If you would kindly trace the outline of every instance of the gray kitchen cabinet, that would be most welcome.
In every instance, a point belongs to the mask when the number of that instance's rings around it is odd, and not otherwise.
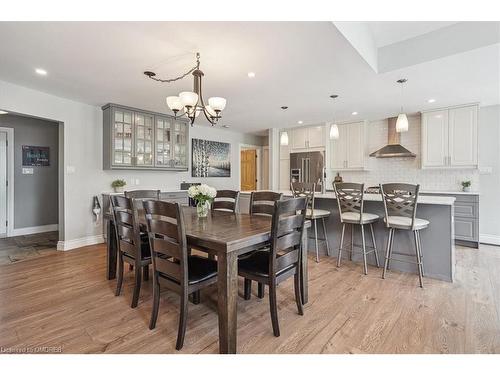
[[[454,215],[454,222],[455,242],[460,245],[477,248],[479,247],[479,195],[475,194],[455,194],[433,193],[424,192],[420,195],[455,196]]]
[[[171,170],[184,171],[188,170],[188,156],[189,124],[183,120],[176,119],[171,116],[113,104],[108,104],[103,107],[103,169],[128,169]]]

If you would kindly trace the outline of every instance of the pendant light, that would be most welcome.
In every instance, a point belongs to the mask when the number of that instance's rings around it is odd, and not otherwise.
[[[401,107],[400,112],[397,119],[396,126],[396,131],[399,132],[404,132],[408,131],[409,127],[408,120],[406,115],[403,110],[403,91],[404,85],[407,81],[407,79],[400,79],[396,82],[401,85]]]
[[[337,125],[334,120],[334,123],[330,126],[330,130],[329,135],[330,140],[335,140],[339,139],[339,130]],[[335,95],[331,95],[330,98],[335,99],[339,96],[337,95],[333,94]],[[335,116],[334,119],[335,121]]]
[[[280,145],[283,146],[288,146],[289,142],[289,140],[288,135],[286,131],[283,131],[280,136]],[[280,108],[284,111],[288,108],[287,106],[283,106]]]

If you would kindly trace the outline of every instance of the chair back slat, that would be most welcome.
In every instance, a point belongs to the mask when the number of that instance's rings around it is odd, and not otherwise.
[[[314,216],[314,205],[315,193],[317,189],[317,183],[294,182],[290,182],[290,186],[294,197],[308,197],[308,207],[311,211],[311,216]]]
[[[136,259],[136,262],[140,262],[142,254],[141,249],[140,231],[139,222],[136,212],[133,200],[129,198],[119,195],[110,195],[110,207],[111,205],[116,231],[116,237],[119,251]]]
[[[212,210],[219,210],[233,212],[237,212],[238,208],[239,196],[239,191],[227,190],[217,190],[217,194],[212,203]]]
[[[300,258],[301,246],[308,201],[308,197],[299,197],[286,200],[279,200],[275,202],[275,208],[272,220],[271,233],[271,246],[269,254],[270,258],[269,265],[269,275],[275,275],[280,271],[295,264]]]
[[[419,194],[419,189],[420,185],[407,184],[403,183],[389,183],[380,185],[380,190],[384,204],[386,223],[388,223],[388,216],[401,216],[411,218],[411,227],[414,228],[417,206],[417,202]]]
[[[135,190],[131,191],[125,191],[125,197],[131,198],[134,199],[149,199],[160,200],[160,190]]]
[[[335,193],[338,206],[339,212],[342,222],[342,214],[352,212],[360,214],[360,224],[363,220],[364,192],[364,184],[354,183],[349,183],[333,183]]]
[[[249,213],[252,215],[262,215],[271,216],[274,214],[275,206],[275,202],[282,199],[283,194],[270,191],[261,191],[257,192],[252,192],[250,198],[250,202]]]
[[[182,285],[187,285],[188,281],[188,265],[187,246],[184,221],[180,205],[177,203],[173,203],[162,201],[146,200],[142,202],[147,222],[149,239],[151,247],[153,270],[157,276],[178,281]]]

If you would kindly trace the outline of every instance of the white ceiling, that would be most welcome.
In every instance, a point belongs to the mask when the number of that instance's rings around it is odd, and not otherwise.
[[[424,21],[377,21],[375,22],[366,22],[371,30],[376,46],[381,47],[425,34],[457,23],[456,21],[432,21],[428,22]]]
[[[229,100],[221,122],[238,131],[255,132],[272,127],[296,127],[298,119],[310,124],[331,120],[335,109],[336,120],[379,119],[398,114],[401,93],[395,81],[402,77],[408,78],[405,94],[405,109],[410,112],[443,106],[474,102],[486,105],[499,103],[499,44],[491,45],[381,74],[375,73],[352,47],[331,22],[181,22],[151,22],[21,23],[0,22],[0,79],[60,96],[99,106],[111,102],[168,113],[164,98],[192,88],[192,80],[188,78],[173,84],[162,84],[146,79],[141,72],[153,69],[159,76],[168,78],[179,75],[194,65],[194,52],[201,52],[201,67],[205,74],[204,83],[204,96],[223,96]],[[33,73],[38,66],[49,71],[44,78]],[[333,109],[329,94],[340,94]],[[254,80],[247,77],[249,70],[256,73]],[[290,107],[284,114],[280,108],[283,104]],[[426,103],[428,98],[436,98],[435,104]],[[352,111],[360,112],[358,116],[351,116]],[[418,30],[429,30],[429,25]]]

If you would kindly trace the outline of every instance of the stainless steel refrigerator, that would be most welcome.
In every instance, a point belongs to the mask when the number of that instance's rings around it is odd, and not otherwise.
[[[314,152],[294,153],[290,153],[290,182],[302,182],[317,183],[318,185],[316,189],[318,191],[322,191],[324,176],[324,153],[319,151]]]

